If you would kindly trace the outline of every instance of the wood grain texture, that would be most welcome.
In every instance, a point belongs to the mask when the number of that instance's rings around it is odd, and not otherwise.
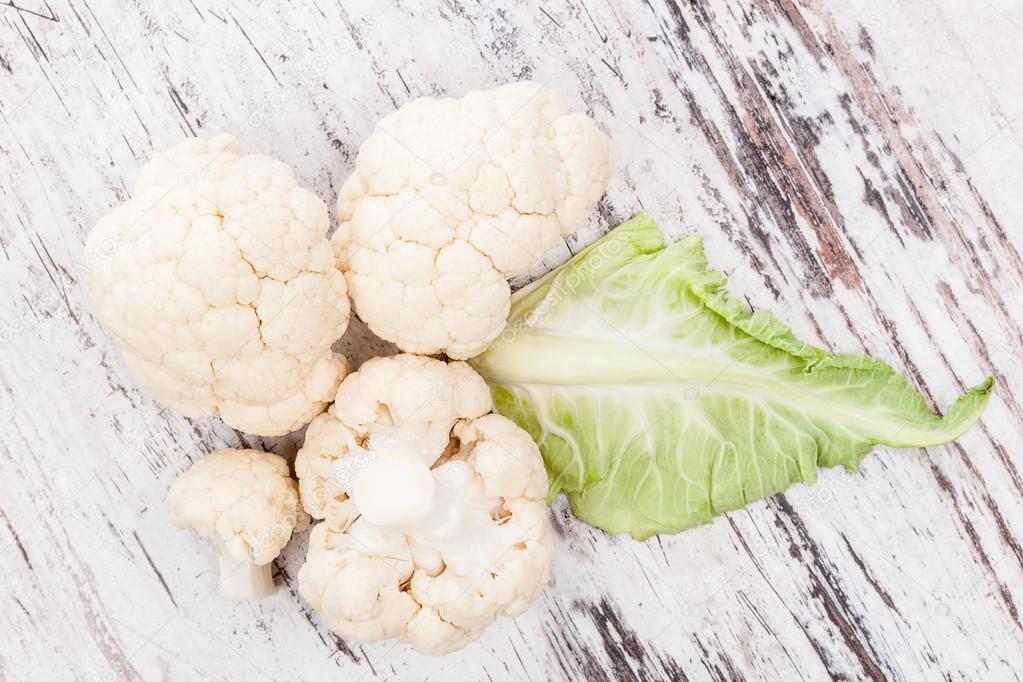
[[[235,2],[123,3],[77,0],[0,1],[0,466],[0,679],[523,679],[1009,679],[1023,672],[1023,332],[1023,202],[1019,201],[1023,116],[1023,7],[1015,0],[861,0],[746,0],[735,2],[584,0],[545,3],[427,2]],[[244,437],[216,420],[189,421],[164,410],[140,391],[90,312],[80,281],[82,244],[92,222],[126,197],[135,172],[151,153],[193,133],[236,132],[248,149],[283,158],[330,204],[376,119],[417,95],[454,93],[522,78],[546,81],[590,112],[610,134],[616,161],[613,183],[588,226],[546,257],[536,276],[644,207],[675,236],[695,230],[705,234],[710,261],[730,274],[733,291],[789,320],[798,334],[835,350],[868,351],[901,368],[939,407],[990,372],[1000,381],[981,425],[949,447],[895,452],[879,449],[854,476],[827,470],[814,488],[801,487],[687,533],[638,543],[584,526],[559,502],[551,512],[559,542],[554,577],[542,598],[519,620],[501,620],[465,652],[428,660],[397,644],[345,642],[329,633],[296,593],[295,576],[305,549],[300,536],[278,562],[279,595],[257,604],[232,604],[210,595],[216,571],[196,537],[170,529],[164,497],[170,481],[198,455],[223,446],[265,447],[292,456],[297,440]],[[357,362],[378,350],[357,323],[342,344]]]

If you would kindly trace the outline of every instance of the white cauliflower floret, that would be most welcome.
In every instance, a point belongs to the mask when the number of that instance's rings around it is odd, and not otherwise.
[[[190,528],[213,541],[220,561],[220,590],[227,598],[240,599],[257,598],[273,594],[275,590],[271,574],[271,563],[288,543],[294,530],[306,526],[309,516],[302,510],[296,483],[290,476],[287,462],[277,455],[254,450],[223,449],[206,456],[177,478],[169,491],[168,499],[172,524],[180,528]]]
[[[459,99],[426,97],[413,101],[381,120],[376,130],[360,148],[355,171],[342,188],[338,203],[341,226],[333,238],[358,314],[376,334],[409,352],[428,354],[441,352],[461,360],[479,354],[502,331],[509,308],[510,290],[506,279],[529,269],[563,236],[579,229],[611,178],[608,141],[592,120],[583,113],[571,113],[560,95],[534,82],[519,82],[484,91],[474,91]]]
[[[152,159],[142,168],[131,199],[100,220],[90,234],[85,249],[86,280],[99,321],[123,347],[125,357],[138,381],[159,399],[189,417],[220,413],[226,424],[257,435],[282,435],[303,426],[326,407],[348,369],[344,358],[331,352],[332,343],[345,332],[350,314],[346,283],[336,266],[326,234],[329,224],[325,203],[297,183],[291,168],[264,155],[244,155],[235,137],[223,135],[208,139],[190,138]]]
[[[311,423],[296,462],[303,502],[313,518],[326,519],[311,532],[307,561],[299,572],[299,590],[338,635],[366,640],[401,638],[423,653],[438,655],[457,650],[477,637],[499,615],[518,616],[539,596],[550,575],[553,547],[544,500],[548,483],[538,448],[527,433],[502,416],[490,414],[491,400],[486,384],[467,364],[409,355],[372,359],[342,383],[333,407]]]

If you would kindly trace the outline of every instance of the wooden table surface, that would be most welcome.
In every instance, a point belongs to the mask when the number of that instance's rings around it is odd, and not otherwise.
[[[102,2],[98,0],[6,0],[0,3],[0,541],[0,677],[5,680],[124,679],[639,679],[1009,679],[1023,672],[1023,335],[1023,206],[1020,168],[1023,164],[1023,4],[1018,0],[756,0],[712,2],[593,0],[534,2],[335,2]],[[517,621],[502,619],[466,650],[442,659],[426,659],[393,642],[362,644],[333,637],[295,591],[306,538],[300,536],[277,562],[280,593],[260,603],[230,603],[212,595],[216,567],[198,537],[170,528],[165,498],[169,483],[201,452],[241,444],[293,455],[298,440],[244,437],[215,419],[190,421],[163,409],[135,386],[113,344],[91,315],[81,280],[82,244],[93,222],[126,197],[139,166],[154,151],[195,133],[235,132],[249,150],[271,154],[295,166],[301,180],[331,205],[361,142],[379,117],[419,95],[454,94],[525,77],[547,82],[593,116],[611,136],[616,168],[610,188],[586,228],[548,256],[541,271],[644,207],[674,235],[702,232],[712,263],[731,274],[732,291],[783,316],[802,336],[835,350],[868,351],[904,370],[938,407],[991,372],[999,382],[982,423],[955,444],[926,450],[876,451],[857,475],[828,470],[815,488],[801,486],[699,529],[642,542],[607,535],[572,519],[562,500],[551,511],[558,547],[553,579],[541,599]],[[357,323],[342,344],[357,362],[377,352]]]

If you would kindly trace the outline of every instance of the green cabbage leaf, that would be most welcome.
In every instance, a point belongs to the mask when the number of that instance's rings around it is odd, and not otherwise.
[[[686,529],[785,489],[796,482],[814,483],[819,467],[842,466],[852,471],[875,443],[896,447],[923,447],[944,443],[959,437],[980,417],[994,383],[991,377],[962,395],[941,417],[932,413],[923,397],[903,376],[884,363],[859,354],[832,354],[797,339],[790,329],[767,310],[753,311],[725,291],[725,276],[709,268],[699,235],[666,246],[654,220],[644,212],[619,227],[540,280],[516,292],[505,333],[472,363],[492,387],[496,409],[526,429],[540,446],[550,479],[550,500],[565,491],[578,518],[612,533],[627,532],[639,539]]]

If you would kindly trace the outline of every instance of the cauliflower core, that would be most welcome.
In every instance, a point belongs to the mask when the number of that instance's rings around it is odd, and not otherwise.
[[[226,423],[246,432],[267,436],[284,434],[301,427],[323,410],[347,371],[344,358],[331,352],[332,343],[344,333],[350,318],[345,279],[337,269],[326,234],[329,224],[325,203],[297,184],[292,169],[280,162],[262,155],[244,155],[236,139],[223,135],[208,139],[189,139],[150,160],[141,170],[132,198],[101,219],[89,235],[85,251],[86,280],[100,321],[122,346],[126,359],[140,383],[161,400],[189,417],[219,412]]]
[[[313,517],[326,520],[311,532],[307,561],[299,571],[299,590],[339,636],[367,640],[401,638],[425,654],[440,655],[462,648],[478,636],[499,615],[514,617],[525,611],[549,580],[553,548],[544,501],[548,482],[538,448],[527,433],[502,416],[490,414],[491,398],[483,379],[463,362],[450,363],[411,354],[372,359],[342,383],[330,411],[313,419],[295,463],[305,507]]]
[[[173,526],[191,529],[213,540],[220,562],[220,591],[224,596],[234,599],[249,599],[267,596],[275,592],[271,571],[271,563],[287,544],[296,526],[305,527],[308,517],[301,507],[296,483],[290,476],[287,462],[277,455],[253,450],[224,449],[215,452],[200,460],[177,478],[170,490],[168,498]]]
[[[358,313],[374,333],[409,352],[428,354],[443,352],[455,359],[477,356],[503,330],[509,307],[510,289],[506,279],[530,268],[564,235],[578,230],[610,182],[610,159],[607,138],[584,113],[570,113],[564,100],[556,93],[534,82],[520,82],[485,91],[474,91],[459,99],[423,97],[384,118],[360,149],[354,174],[344,183],[338,203],[341,225],[333,239]]]

